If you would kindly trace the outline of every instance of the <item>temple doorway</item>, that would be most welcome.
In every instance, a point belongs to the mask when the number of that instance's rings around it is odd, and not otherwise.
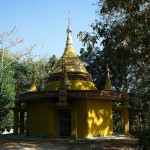
[[[59,136],[60,138],[64,138],[67,137],[65,138],[71,137],[71,111],[69,110],[59,110],[58,114],[59,118]]]

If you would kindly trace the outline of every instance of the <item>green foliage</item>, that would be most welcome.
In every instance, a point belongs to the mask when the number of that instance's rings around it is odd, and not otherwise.
[[[17,85],[18,83],[20,90],[20,92],[23,93],[27,92],[30,86],[31,82],[33,67],[33,60],[31,59],[26,59],[28,60],[20,61],[16,61],[13,63],[14,69],[14,78],[16,82]]]
[[[82,52],[80,57],[85,64],[86,69],[92,74],[92,77],[95,84],[98,89],[104,89],[106,76],[106,71],[105,60],[103,58],[103,51],[100,51],[98,47],[93,51],[84,51],[84,49],[82,49]]]
[[[150,95],[150,82],[148,68],[147,66],[142,65],[141,67],[137,68],[135,73],[134,74],[134,78],[130,79],[130,83],[132,87],[130,93],[131,91],[131,100],[130,100],[133,107],[132,111],[131,112],[131,128],[133,131],[137,131],[142,132],[150,129],[150,115],[149,117],[150,111],[150,99],[149,101]]]
[[[54,55],[52,56],[48,59],[48,60],[44,58],[42,58],[33,64],[35,64],[35,74],[37,86],[38,90],[41,91],[43,90],[45,82],[46,82],[50,74],[53,70],[56,64],[57,60],[56,56]]]
[[[38,91],[42,91],[44,87],[44,84],[48,78],[50,73],[52,72],[57,61],[56,55],[55,57],[53,54],[53,56],[48,59],[48,60],[44,58],[38,59],[40,60],[34,61],[33,59],[29,58],[25,60],[21,61],[17,61],[13,63],[14,69],[15,74],[14,77],[16,81],[20,86],[20,92],[23,93],[28,92],[29,89],[31,85],[32,79],[33,72],[35,77],[37,89]]]
[[[13,105],[14,98],[15,94],[14,87],[14,81],[13,77],[14,73],[11,65],[9,65],[5,70],[1,68],[1,74],[3,75],[1,80],[0,83],[0,128],[2,129],[4,129],[8,126],[12,126],[12,112],[11,114],[10,109]],[[5,66],[8,65],[11,60],[13,56],[12,56],[6,51],[4,51],[4,64]],[[2,57],[2,55],[1,54],[0,57],[0,61]],[[1,62],[0,65],[1,66],[2,66]]]

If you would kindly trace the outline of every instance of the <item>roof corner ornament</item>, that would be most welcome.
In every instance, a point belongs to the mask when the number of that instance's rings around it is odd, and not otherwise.
[[[36,92],[37,90],[35,79],[35,75],[34,64],[33,67],[32,80],[31,85],[29,89],[29,92]]]
[[[106,79],[105,90],[113,91],[113,89],[110,77],[110,71],[107,63],[107,72]]]

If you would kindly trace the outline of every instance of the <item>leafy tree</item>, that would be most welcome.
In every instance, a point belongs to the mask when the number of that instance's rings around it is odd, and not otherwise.
[[[37,91],[42,91],[44,87],[44,84],[48,78],[50,73],[52,72],[54,68],[57,61],[57,59],[55,55],[52,55],[48,60],[44,58],[40,58],[39,60],[35,61],[31,57],[25,60],[21,61],[17,61],[13,63],[15,72],[14,77],[20,86],[20,92],[22,93],[27,93],[31,85],[32,79],[33,72],[36,80]]]
[[[36,77],[37,81],[36,79],[38,90],[41,91],[44,89],[44,85],[48,78],[51,72],[53,71],[57,61],[57,59],[55,55],[54,55],[52,56],[48,59],[42,58],[36,62],[35,63],[35,67],[36,65],[35,70],[36,68],[35,73]]]
[[[31,83],[33,68],[33,59],[27,58],[26,60],[20,61],[19,60],[14,62],[13,64],[14,70],[14,78],[16,82],[17,85],[18,83],[20,90],[20,92],[23,93],[27,92],[29,89]]]
[[[1,82],[0,89],[1,93],[0,91],[0,129],[3,130],[7,127],[10,126],[8,127],[12,126],[12,112],[11,114],[10,109],[13,105],[14,97],[15,96],[14,85],[15,82],[13,78],[14,73],[12,67],[12,65],[9,65],[4,71],[3,82]],[[3,54],[4,60],[4,64],[6,65],[11,61],[12,57],[13,56],[7,53],[9,52],[5,51],[4,52],[4,56]],[[3,55],[0,55],[0,59],[1,57]],[[0,64],[1,66],[1,62]]]
[[[131,128],[134,132],[137,131],[142,132],[146,130],[149,130],[150,132],[150,115],[149,117],[150,109],[150,99],[149,101],[150,95],[150,86],[149,71],[146,65],[145,67],[143,63],[138,69],[137,67],[135,71],[134,69],[134,73],[133,78],[130,78],[130,82],[129,82],[131,86],[132,87],[130,91],[131,95],[130,97],[131,99],[131,103],[133,107],[131,114]]]
[[[88,50],[87,51],[83,51],[85,50],[83,49],[82,48],[80,53],[81,53],[80,57],[85,64],[86,69],[92,74],[92,77],[95,84],[98,89],[104,89],[106,76],[106,61],[102,58],[104,58],[103,55],[103,51],[100,51],[100,50],[97,46],[94,51],[90,51],[88,47]]]

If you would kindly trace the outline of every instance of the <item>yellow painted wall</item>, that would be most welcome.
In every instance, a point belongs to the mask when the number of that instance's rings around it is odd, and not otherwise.
[[[34,136],[38,136],[55,138],[59,137],[58,115],[58,111],[62,109],[66,110],[67,109],[71,109],[71,120],[72,118],[71,125],[72,129],[71,130],[71,136],[74,138],[83,138],[93,136],[102,136],[111,135],[113,132],[112,110],[112,104],[111,100],[90,99],[73,99],[72,102],[72,107],[50,107],[50,100],[46,100],[33,102],[29,102],[28,105],[28,134]],[[76,117],[73,115],[77,115]]]
[[[85,99],[74,99],[72,104],[77,106],[77,113],[76,113],[77,115],[76,122],[72,122],[72,123],[76,123],[77,129],[77,138],[83,138],[87,136],[87,100]],[[74,126],[75,126],[75,124],[71,125]]]
[[[86,137],[87,135],[87,101],[83,99],[81,100],[79,100],[80,106],[78,107],[77,116],[77,133],[78,137]]]
[[[37,136],[48,137],[49,131],[49,121],[48,117],[49,119],[49,114],[48,101],[40,101],[36,100],[38,101],[33,101],[29,103],[28,104],[28,109],[27,107],[28,113],[28,117],[27,121],[28,125],[28,134],[30,135]]]
[[[77,100],[73,100],[73,105],[77,105],[77,122],[73,121],[72,121],[74,128],[75,126],[75,122],[77,125],[77,138],[82,138],[94,136],[102,136],[111,135],[113,132],[113,128],[112,109],[112,101],[110,100],[91,99],[90,99],[75,99]]]
[[[56,130],[57,128],[56,125],[57,127],[56,122],[56,113],[54,108],[50,108],[49,111],[49,119],[48,117],[49,125],[49,138],[53,138],[57,137],[57,135]]]
[[[102,136],[111,135],[113,132],[113,128],[112,111],[112,104],[111,100],[106,100],[94,99],[90,99],[88,100],[87,101],[87,115],[88,133],[88,137],[93,136]]]

